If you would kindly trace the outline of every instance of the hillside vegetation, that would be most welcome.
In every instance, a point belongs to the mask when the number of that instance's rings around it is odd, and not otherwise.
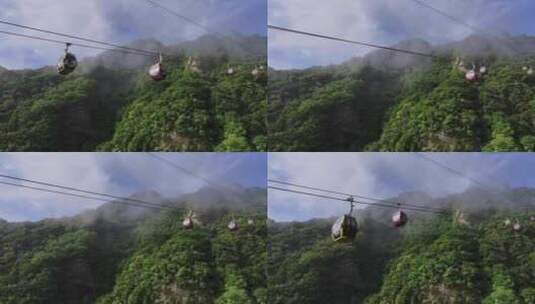
[[[270,250],[268,283],[271,303],[396,304],[425,303],[506,303],[529,304],[535,302],[535,213],[517,209],[504,209],[491,206],[483,207],[465,202],[466,208],[461,218],[458,213],[433,216],[410,213],[409,225],[402,229],[396,229],[388,222],[391,214],[387,211],[363,210],[359,216],[360,231],[355,241],[348,243],[335,243],[329,238],[330,228],[335,219],[317,220],[300,223],[271,223],[269,228]],[[503,197],[523,197],[518,203],[526,198],[526,192],[515,192]],[[438,204],[455,204],[459,197],[434,202]],[[470,192],[462,195],[464,200],[471,198]]]
[[[267,230],[264,213],[257,213],[255,208],[238,211],[233,209],[232,202],[227,202],[219,207],[200,206],[204,209],[198,213],[200,224],[190,231],[182,227],[183,211],[148,211],[144,212],[112,203],[76,217],[59,220],[48,220],[32,223],[9,223],[0,220],[0,303],[10,304],[39,303],[98,303],[102,304],[135,303],[262,304],[267,302],[267,284],[264,270],[267,258],[266,247]],[[255,191],[255,200],[251,201],[253,207],[262,203],[265,211],[265,191]],[[240,229],[231,233],[226,226],[233,217],[240,225]]]
[[[269,96],[270,104],[268,115],[270,150],[277,151],[514,151],[535,151],[535,74],[527,74],[529,67],[535,67],[535,60],[533,56],[533,38],[518,38],[514,41],[526,51],[523,55],[504,51],[491,43],[498,43],[487,38],[474,36],[461,42],[435,48],[421,41],[402,42],[398,47],[424,52],[433,52],[439,57],[433,60],[384,51],[373,52],[363,58],[355,58],[340,65],[299,70],[280,71],[270,70]],[[485,65],[488,71],[477,81],[466,81],[464,73],[455,64],[456,58],[463,58],[468,69],[473,61],[477,66]]]
[[[120,56],[109,52],[81,62],[78,71],[66,77],[58,76],[52,68],[18,71],[0,70],[0,151],[247,151],[265,151],[267,132],[265,122],[265,112],[267,108],[265,62],[265,37],[243,37],[250,48],[247,53],[229,46],[230,42],[208,37],[202,37],[196,41],[164,49],[178,56],[174,58],[166,58],[164,63],[168,73],[168,78],[160,82],[154,82],[145,74],[152,61],[144,57]],[[263,68],[256,77],[251,72],[256,68]],[[192,58],[197,60],[197,68],[191,65]],[[226,73],[231,66],[235,70],[233,74]],[[144,42],[145,47],[156,43]],[[203,48],[214,48],[213,52]],[[252,57],[251,52],[260,55]]]

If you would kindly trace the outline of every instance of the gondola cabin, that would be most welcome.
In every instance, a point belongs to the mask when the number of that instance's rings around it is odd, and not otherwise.
[[[394,227],[399,228],[400,228],[406,225],[408,221],[408,216],[401,210],[397,212],[392,216],[392,222]]]
[[[68,43],[65,49],[65,53],[60,59],[57,65],[57,70],[60,75],[67,75],[71,73],[75,70],[78,65],[78,63],[77,59],[75,55],[69,52],[70,43],[69,45]]]
[[[236,231],[240,228],[239,227],[238,223],[234,220],[233,220],[227,225],[229,226],[227,226],[230,231]]]
[[[194,225],[193,220],[191,216],[186,217],[183,221],[182,224],[185,229],[192,229]]]
[[[166,72],[160,62],[159,62],[155,64],[149,69],[149,76],[155,81],[160,81],[165,79],[166,77]]]
[[[476,74],[475,70],[471,70],[467,72],[466,71],[465,78],[469,81],[476,81],[477,79],[477,72]]]
[[[357,234],[358,230],[358,226],[357,221],[353,216],[349,215],[344,215],[336,220],[332,227],[331,232],[332,239],[337,242],[350,241],[354,240]]]

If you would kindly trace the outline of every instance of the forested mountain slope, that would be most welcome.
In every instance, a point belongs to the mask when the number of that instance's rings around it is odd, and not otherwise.
[[[428,201],[433,206],[450,207],[450,214],[434,215],[408,211],[410,224],[400,230],[391,226],[390,219],[393,211],[389,209],[367,208],[357,213],[360,230],[355,241],[348,243],[335,243],[330,238],[330,228],[335,219],[321,219],[298,223],[269,223],[269,275],[270,303],[322,303],[345,304],[370,303],[376,304],[409,303],[512,303],[524,304],[534,303],[535,280],[535,217],[533,201],[535,193],[532,189],[516,189],[504,192],[490,200],[491,194],[472,190],[456,195]]]
[[[250,201],[252,206],[264,205],[264,213],[259,213],[256,207],[236,210],[232,201],[220,201],[216,207],[210,202],[199,204],[202,210],[197,213],[199,223],[193,230],[186,230],[182,227],[183,211],[153,211],[111,203],[75,217],[56,220],[47,220],[31,223],[10,223],[0,220],[0,303],[185,303],[216,303],[220,304],[241,303],[266,303],[267,287],[264,269],[266,262],[266,240],[265,189],[245,189],[241,199]],[[231,233],[226,226],[233,217],[240,225],[240,229]],[[179,208],[185,207],[189,201],[180,199],[167,202]],[[203,190],[195,195],[202,195]]]
[[[159,50],[177,55],[163,60],[169,76],[162,82],[153,82],[145,73],[154,60],[143,56],[106,52],[96,57],[83,60],[75,73],[66,77],[58,76],[52,67],[35,70],[10,71],[0,69],[0,151],[93,151],[97,150],[114,151],[225,151],[230,150],[249,151],[266,150],[265,110],[267,105],[266,96],[265,50],[266,46],[265,37],[254,36],[223,39],[218,37],[204,36],[197,40],[166,47],[155,41],[139,41],[131,45],[139,48]],[[228,73],[228,68],[233,68],[235,73]],[[252,72],[258,69],[256,77]]]
[[[395,47],[426,53],[434,53],[438,58],[432,59],[384,51],[375,51],[363,57],[358,57],[340,65],[299,70],[278,71],[270,69],[268,124],[270,140],[270,150],[277,151],[446,151],[533,151],[535,135],[535,107],[535,74],[528,74],[529,68],[535,68],[535,37],[512,37],[500,39],[492,37],[472,36],[462,41],[434,47],[421,40],[404,41]],[[486,66],[488,71],[476,81],[466,81],[464,73],[456,64],[456,59],[462,59],[466,68]]]

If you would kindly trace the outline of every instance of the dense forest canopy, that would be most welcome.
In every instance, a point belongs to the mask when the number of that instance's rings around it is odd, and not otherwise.
[[[432,215],[409,211],[409,224],[401,229],[394,228],[390,221],[393,210],[370,207],[357,212],[360,230],[355,241],[348,243],[336,243],[330,239],[330,228],[335,219],[318,219],[305,222],[280,223],[271,221],[269,225],[268,283],[270,294],[270,303],[390,304],[395,303],[513,303],[522,304],[535,303],[535,217],[533,200],[535,193],[534,189],[515,189],[496,195],[472,189],[464,193],[428,201],[429,206],[439,206],[451,211],[443,215]]]
[[[437,59],[432,59],[384,51],[377,51],[335,66],[283,71],[269,70],[269,101],[268,118],[270,150],[277,151],[518,151],[535,151],[535,73],[528,72],[535,67],[535,37],[503,38],[472,36],[462,41],[434,47],[421,40],[402,41],[397,47],[437,55]],[[477,81],[465,80],[465,70],[459,68],[458,60],[463,60],[465,69],[484,66],[488,69]]]
[[[238,202],[237,207],[232,200],[220,199],[217,204],[202,200],[218,192],[213,189],[205,189],[177,200],[168,201],[178,210],[157,211],[110,203],[71,218],[43,220],[39,222],[11,223],[0,221],[0,303],[12,304],[35,303],[170,303],[267,304],[267,286],[265,274],[267,229],[266,224],[266,189],[251,188],[232,195]],[[193,230],[185,230],[182,226],[182,220],[190,207],[197,213],[197,223]],[[229,231],[227,225],[232,218],[240,225],[239,231]]]
[[[146,75],[148,67],[154,62],[149,58],[131,54],[125,55],[107,52],[96,57],[83,60],[75,73],[66,77],[60,76],[50,67],[33,70],[12,71],[0,69],[0,151],[265,151],[267,147],[267,132],[265,122],[266,100],[266,38],[257,36],[224,39],[212,36],[204,36],[194,41],[185,42],[175,46],[163,46],[156,41],[141,41],[131,44],[137,48],[163,49],[166,54],[177,54],[164,60],[168,76],[164,81],[154,82]]]

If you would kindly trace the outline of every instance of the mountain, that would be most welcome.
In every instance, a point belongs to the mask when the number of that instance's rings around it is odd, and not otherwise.
[[[163,58],[168,77],[160,82],[153,82],[147,75],[148,67],[155,62],[156,58],[113,52],[104,52],[96,57],[83,60],[75,73],[65,77],[57,75],[52,66],[34,70],[10,71],[0,73],[0,151],[217,151],[262,151],[266,149],[266,126],[263,118],[267,107],[266,94],[266,76],[263,68],[266,62],[265,53],[252,53],[247,57],[234,44],[248,43],[248,52],[265,51],[266,37],[217,38],[210,36],[205,36],[193,41],[171,46],[163,46],[160,42],[153,40],[136,41],[130,46],[171,52],[175,56]],[[234,73],[228,74],[229,67],[233,67]],[[212,52],[203,48],[217,48]],[[258,73],[253,75],[255,68]]]
[[[395,198],[428,199],[417,203],[435,207],[451,208],[452,213],[437,215],[408,211],[409,223],[402,229],[393,228],[390,221],[393,210],[369,207],[356,212],[360,230],[355,241],[348,243],[335,243],[330,238],[330,228],[335,219],[316,219],[305,222],[281,223],[270,221],[269,226],[269,243],[268,282],[271,303],[389,304],[394,303],[534,303],[535,297],[535,265],[533,261],[535,249],[535,214],[533,208],[534,189],[521,188],[507,190],[497,194],[475,189],[441,198],[431,198],[423,193],[407,193]]]
[[[191,230],[185,230],[181,224],[185,215],[184,204],[174,200],[165,200],[171,206],[176,206],[177,210],[151,210],[112,202],[74,217],[36,222],[16,223],[0,222],[0,303],[156,303],[266,303],[267,294],[264,267],[266,263],[266,198],[259,189],[242,189],[236,196],[245,198],[256,192],[256,202],[265,204],[263,213],[256,212],[256,206],[229,213],[225,208],[233,205],[232,201],[222,200],[219,205],[207,210],[193,208],[201,221]],[[132,198],[157,199],[161,197],[155,192],[135,194]],[[229,231],[227,225],[232,218],[240,224],[239,231]],[[204,190],[200,190],[197,194],[190,194],[186,198],[199,200]]]
[[[418,39],[403,41],[394,46],[417,52],[435,54],[435,59],[383,50],[374,51],[362,57],[357,57],[338,65],[297,70],[279,71],[270,69],[268,123],[271,149],[275,151],[502,151],[534,151],[535,116],[532,105],[535,95],[535,74],[529,74],[529,68],[535,66],[535,38],[526,36],[501,38],[473,35],[461,41],[435,46]],[[464,70],[457,66],[461,59],[465,68],[486,66],[487,72],[476,81],[466,81]]]

